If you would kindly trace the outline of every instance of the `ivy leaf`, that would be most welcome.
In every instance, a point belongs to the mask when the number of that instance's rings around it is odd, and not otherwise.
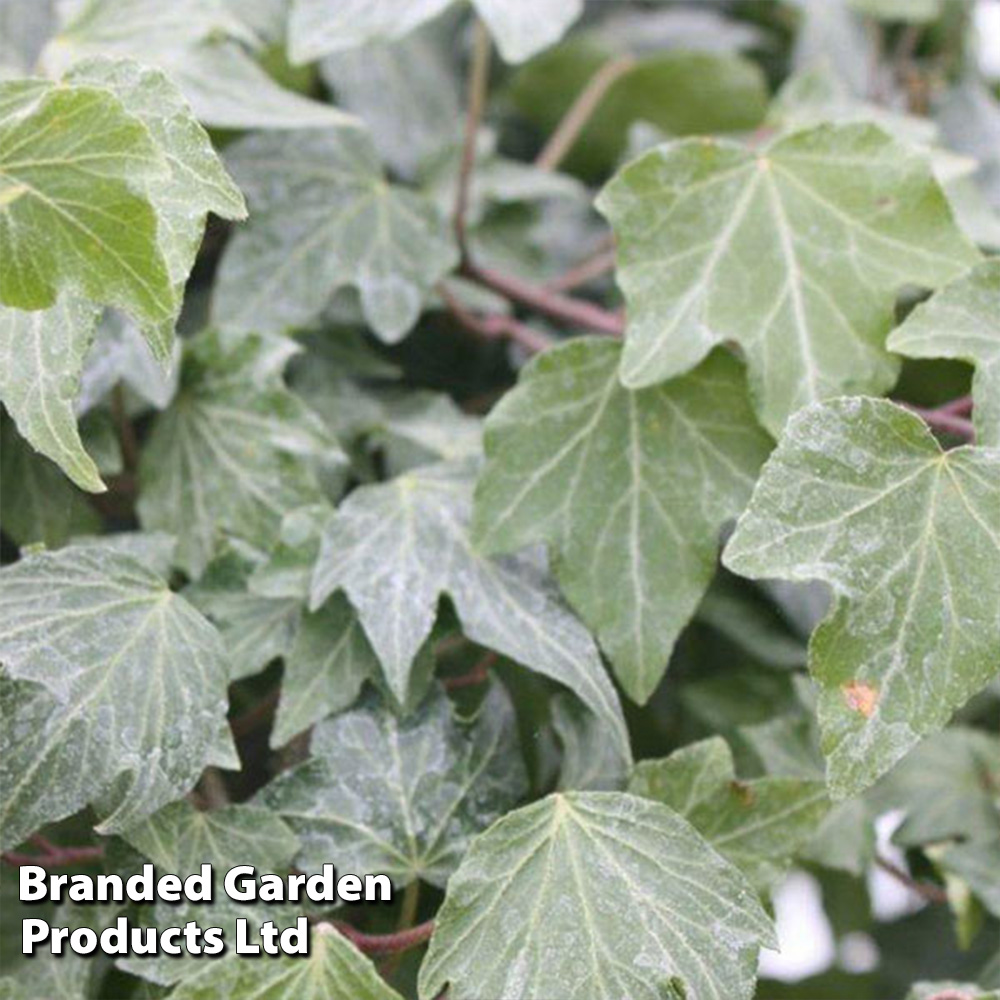
[[[332,130],[256,134],[231,148],[226,159],[254,209],[250,225],[236,233],[223,256],[213,300],[213,319],[226,328],[275,332],[306,323],[318,316],[336,291],[347,284],[357,288],[367,322],[382,339],[394,344],[416,323],[425,293],[457,263],[457,253],[445,222],[421,195],[387,182],[370,136],[359,127]]]
[[[941,857],[941,863],[947,873],[955,875],[964,880],[976,896],[993,916],[1000,917],[1000,836],[990,841],[959,844],[948,848]]]
[[[444,463],[419,469],[386,483],[358,488],[344,501],[326,527],[312,583],[311,604],[315,608],[340,587],[347,594],[380,661],[389,688],[400,703],[406,702],[413,659],[434,625],[439,596],[449,594],[467,637],[569,687],[608,727],[610,738],[626,759],[630,754],[620,707],[589,634],[562,605],[535,554],[500,560],[485,559],[473,550],[468,535],[474,465],[467,463]]]
[[[248,589],[248,580],[256,564],[234,548],[224,552],[210,563],[202,577],[184,592],[185,598],[214,623],[220,631],[231,663],[230,680],[234,681],[258,673],[272,661],[287,654],[292,645],[299,623],[301,606],[300,601],[259,596]]]
[[[100,518],[85,496],[72,486],[53,464],[33,451],[15,430],[12,421],[4,417],[0,421],[0,481],[3,485],[3,500],[0,522],[3,533],[21,547],[40,542],[51,548],[57,548],[74,535],[96,532],[102,527]]]
[[[447,984],[453,1000],[490,996],[572,996],[578,1000],[625,996],[635,1000],[661,1000],[665,997],[722,997],[746,1000],[753,995],[758,946],[776,947],[773,929],[752,888],[739,871],[721,858],[685,820],[661,804],[614,792],[580,792],[553,795],[509,814],[475,840],[450,883],[418,982],[421,1000],[436,997]]]
[[[286,656],[280,698],[270,741],[273,747],[282,746],[297,734],[327,716],[344,710],[355,702],[364,682],[379,676],[379,662],[366,637],[356,614],[343,594],[335,594],[318,610],[303,615],[291,647]]]
[[[905,847],[919,846],[957,838],[980,841],[992,838],[1000,825],[1000,806],[994,800],[994,789],[1000,781],[1000,740],[993,734],[964,727],[954,727],[933,736],[919,746],[896,767],[875,790],[880,809],[903,809],[906,818],[893,835],[893,841]]]
[[[318,502],[322,496],[315,469],[321,462],[339,464],[344,457],[319,420],[281,381],[281,371],[297,345],[283,338],[250,335],[229,339],[212,330],[185,342],[181,391],[166,412],[158,416],[141,457],[138,514],[144,527],[168,530],[179,538],[178,564],[195,579],[209,562],[220,536],[230,534],[265,549],[274,540],[283,514],[306,503]]]
[[[171,993],[172,1000],[216,1000],[219,996],[242,997],[265,994],[269,1000],[402,1000],[399,994],[385,983],[371,962],[329,923],[321,923],[310,927],[309,956],[280,956],[264,963],[233,954],[219,961],[198,963],[198,971]]]
[[[278,86],[246,50],[259,44],[253,32],[219,0],[175,0],[166,6],[154,0],[85,0],[69,9],[67,22],[42,53],[42,62],[50,73],[60,73],[80,61],[100,55],[127,57],[164,70],[179,86],[200,120],[210,126],[232,129],[326,127],[352,121],[337,109],[302,97]]]
[[[171,321],[179,303],[162,248],[158,243],[156,213],[147,196],[139,193],[165,175],[167,168],[162,153],[144,123],[127,113],[119,99],[103,87],[58,85],[35,80],[0,83],[0,251],[5,263],[0,278],[0,303],[20,309],[39,310],[54,306],[60,291],[74,291],[96,301],[120,306],[147,328]]]
[[[76,407],[77,415],[86,414],[93,410],[120,384],[142,401],[159,410],[165,409],[177,393],[182,352],[180,340],[174,339],[167,370],[158,362],[136,325],[124,315],[114,310],[107,310],[98,326],[94,343],[84,365]]]
[[[196,120],[176,85],[160,70],[146,68],[130,60],[95,58],[77,64],[65,79],[71,83],[108,88],[118,97],[127,112],[143,122],[163,155],[167,169],[166,175],[146,183],[146,194],[156,213],[157,237],[178,302],[182,301],[184,288],[202,240],[207,216],[210,211],[224,219],[239,220],[246,218],[246,206],[239,190],[228,176],[213,148],[209,136]],[[161,329],[148,334],[155,354],[161,359],[169,359],[173,336],[173,324],[171,320]]]
[[[778,447],[766,464],[751,501],[724,553],[727,567],[748,576],[827,581],[837,594],[836,607],[812,635],[809,668],[820,686],[818,712],[831,792],[839,798],[858,793],[887,770],[925,735],[944,726],[955,709],[984,686],[1000,666],[1000,533],[995,515],[1000,501],[1000,451],[966,447],[944,453],[920,418],[887,401],[854,398],[810,406],[791,419]]]
[[[620,790],[626,783],[628,768],[616,747],[607,740],[602,723],[595,715],[584,708],[580,702],[565,692],[559,692],[551,699],[550,706],[553,728],[562,746],[563,756],[559,773],[558,790]]]
[[[2,766],[4,844],[15,844],[47,822],[67,816],[88,803],[99,802],[100,832],[118,831],[186,793],[219,747],[218,735],[225,723],[228,665],[218,633],[184,599],[172,594],[162,579],[131,558],[99,543],[30,555],[0,571],[0,656],[5,666]]]
[[[208,863],[223,873],[236,865],[249,864],[264,872],[276,872],[288,867],[298,847],[298,840],[285,822],[272,811],[253,804],[243,803],[205,811],[196,810],[187,800],[170,803],[141,823],[123,830],[121,834],[133,847],[150,860],[162,871],[180,874],[182,878],[188,874],[198,872],[201,864]]]
[[[295,863],[305,871],[318,871],[323,863],[335,857],[339,872],[388,874],[398,887],[418,878],[443,888],[476,833],[482,831],[527,793],[527,782],[518,744],[514,712],[502,688],[494,684],[476,717],[465,725],[454,718],[450,700],[437,685],[416,711],[402,720],[371,697],[356,709],[321,722],[312,730],[311,759],[275,779],[261,794],[264,802],[285,818],[303,842]]]
[[[618,279],[628,302],[629,320],[620,376],[627,387],[641,389],[692,369],[718,342],[735,339],[746,352],[752,394],[763,425],[776,436],[790,414],[805,404],[849,391],[879,393],[894,384],[899,365],[884,349],[897,290],[906,283],[935,287],[976,261],[979,255],[953,222],[946,199],[934,179],[925,156],[869,124],[824,125],[782,138],[760,153],[726,141],[690,140],[662,145],[623,169],[605,188],[596,203],[616,231],[619,255]]]
[[[830,808],[823,781],[768,776],[749,781],[737,781],[730,748],[720,736],[689,745],[663,759],[643,761],[636,766],[628,791],[661,802],[685,816],[712,847],[738,867],[761,889],[773,883],[814,833]]]
[[[74,407],[85,359],[92,343],[100,312],[99,307],[68,291],[50,308],[30,311],[0,306],[0,400],[14,419],[22,436],[39,452],[57,464],[77,486],[91,492],[102,492],[106,488],[95,463],[85,450],[79,434]],[[2,227],[2,211],[0,207],[0,231]]]
[[[473,538],[484,553],[513,550],[543,540],[553,546],[556,577],[571,604],[596,633],[628,695],[645,703],[661,679],[677,636],[693,614],[715,573],[720,525],[741,511],[771,443],[756,426],[738,362],[726,355],[716,354],[689,376],[641,393],[623,389],[617,375],[622,346],[612,341],[587,338],[547,351],[524,368],[518,386],[504,397],[487,420],[485,442],[488,461],[477,488]]]
[[[325,0],[294,0],[289,28],[291,58],[296,62],[305,63],[332,52],[347,50],[376,41],[390,41],[401,38],[451,5],[454,0],[341,0],[337,4]],[[471,0],[477,12],[489,28],[505,61],[514,63],[521,62],[557,41],[582,12],[583,0]]]
[[[919,358],[938,357],[957,358],[977,366],[973,384],[974,412],[978,444],[1000,447],[1000,259],[989,259],[949,284],[916,308],[890,336],[886,346],[906,356]]]

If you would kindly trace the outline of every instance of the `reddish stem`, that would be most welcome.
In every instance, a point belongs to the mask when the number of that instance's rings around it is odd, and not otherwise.
[[[558,277],[546,282],[544,286],[549,292],[563,293],[584,285],[614,269],[616,257],[614,248],[599,251],[573,268]]]
[[[969,419],[955,415],[954,411],[947,408],[955,404],[946,404],[941,407],[931,409],[904,403],[907,408],[924,419],[927,424],[933,429],[959,437],[971,443],[975,440],[975,427]]]
[[[573,298],[509,275],[470,262],[465,265],[465,273],[470,277],[507,298],[565,323],[587,327],[597,331],[615,336],[623,336],[625,329],[625,322],[623,317],[584,300]]]
[[[452,691],[484,683],[489,680],[489,669],[498,659],[497,654],[489,651],[465,673],[443,679],[442,683],[446,690]]]
[[[4,852],[2,856],[4,863],[18,867],[25,865],[39,865],[45,867],[65,866],[87,864],[100,860],[104,857],[104,846],[62,846],[54,844],[39,834],[34,834],[28,841],[42,852],[36,855],[18,852]]]
[[[392,933],[380,935],[367,934],[344,922],[334,921],[333,926],[353,943],[358,949],[367,954],[377,955],[402,953],[424,943],[431,937],[436,922],[432,919],[413,927]]]
[[[549,337],[512,317],[502,314],[479,315],[467,309],[442,283],[438,291],[452,315],[467,329],[487,339],[509,339],[519,344],[530,354],[541,353],[553,344]]]

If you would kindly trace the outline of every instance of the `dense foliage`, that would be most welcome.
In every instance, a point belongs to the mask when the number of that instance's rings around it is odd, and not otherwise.
[[[0,0],[0,411],[3,567],[0,571],[0,819],[3,851],[0,997],[260,997],[338,1000],[683,1000],[987,1000],[1000,994],[1000,257],[1000,66],[981,62],[977,4],[963,0],[733,0],[711,4],[543,0]],[[389,874],[398,896],[391,907],[312,908],[309,958],[22,958],[15,866],[35,861],[61,872],[197,871],[199,866]],[[834,947],[797,983],[774,962],[790,871],[819,898]],[[301,909],[214,902],[210,909],[155,903],[126,911],[140,925],[233,925],[239,916],[291,925]],[[57,925],[104,927],[119,911],[66,905],[43,913]],[[886,884],[905,900],[888,913]]]

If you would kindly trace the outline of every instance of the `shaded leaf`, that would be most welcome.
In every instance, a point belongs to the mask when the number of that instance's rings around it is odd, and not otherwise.
[[[752,396],[763,425],[776,435],[792,412],[808,403],[848,391],[879,393],[894,383],[899,366],[882,345],[892,323],[895,292],[906,283],[935,287],[976,261],[978,254],[953,223],[947,203],[924,157],[868,123],[815,127],[783,138],[759,153],[729,142],[695,140],[665,144],[624,168],[604,189],[596,205],[613,225],[618,241],[618,279],[630,308],[620,377],[631,389],[651,385],[691,369],[720,341],[736,340],[746,352]]]
[[[590,636],[559,600],[539,559],[530,553],[518,558],[486,559],[473,550],[468,535],[474,465],[441,463],[414,471],[383,484],[362,487],[351,493],[325,528],[311,589],[311,605],[315,608],[337,589],[345,590],[379,659],[389,688],[400,703],[405,703],[414,657],[432,630],[441,594],[449,594],[467,637],[567,686],[607,725],[610,738],[627,759],[628,741],[618,702]]]
[[[87,0],[67,8],[68,20],[42,53],[42,62],[50,72],[60,72],[80,61],[98,55],[126,56],[164,70],[177,82],[198,118],[207,125],[230,129],[326,127],[351,120],[335,108],[309,100],[278,86],[246,50],[258,44],[254,34],[219,0],[177,0],[165,5],[153,0]]]
[[[718,736],[687,746],[661,760],[645,761],[636,766],[628,791],[661,802],[685,816],[713,848],[742,870],[755,885],[762,888],[774,882],[817,828],[830,809],[823,781],[767,776],[749,781],[737,781],[730,747]]]
[[[628,996],[631,1000],[718,997],[747,1000],[753,995],[757,948],[776,945],[771,924],[745,877],[712,850],[690,824],[663,805],[617,792],[580,792],[553,795],[507,815],[472,844],[458,871],[452,877],[419,978],[421,1000],[435,998],[447,983],[453,1000],[492,996],[572,996],[578,1000]]]
[[[771,442],[755,425],[738,362],[719,353],[687,377],[644,392],[628,392],[618,381],[619,343],[581,338],[545,353],[525,367],[518,385],[492,412],[486,426],[487,464],[477,487],[473,537],[484,552],[510,551],[541,540],[552,545],[556,576],[569,601],[595,631],[627,693],[636,701],[646,702],[661,678],[678,634],[695,611],[715,572],[721,523],[741,512]]]
[[[524,796],[528,786],[519,750],[513,710],[502,688],[493,684],[482,708],[468,725],[455,720],[450,700],[437,686],[415,713],[402,720],[371,698],[360,707],[316,725],[311,740],[311,759],[275,779],[261,794],[262,800],[284,817],[303,842],[296,864],[305,871],[318,871],[324,862],[335,857],[339,873],[387,873],[398,888],[417,878],[443,888],[473,838]]]
[[[958,358],[977,366],[973,384],[974,412],[978,444],[1000,446],[1000,259],[989,259],[943,288],[913,310],[902,325],[892,332],[887,343],[888,348],[910,357],[939,357]]]
[[[160,871],[178,874],[183,878],[198,871],[203,863],[210,863],[216,871],[224,873],[236,865],[251,865],[263,872],[276,872],[288,867],[298,847],[298,840],[284,821],[272,811],[253,804],[228,805],[207,811],[200,811],[185,800],[169,804],[141,823],[123,830],[121,834],[133,847],[155,864]]]
[[[557,786],[559,790],[618,790],[625,786],[628,769],[617,748],[607,740],[604,728],[599,719],[583,707],[580,702],[565,692],[559,692],[551,699],[550,706],[553,728],[562,746],[563,751]]]
[[[321,463],[340,464],[343,456],[316,416],[281,381],[281,370],[298,347],[289,340],[251,335],[230,340],[211,330],[185,342],[181,389],[169,408],[157,418],[141,456],[138,513],[144,527],[166,529],[179,537],[179,565],[194,578],[201,575],[222,536],[229,534],[266,549],[275,539],[282,516],[290,509],[322,499],[316,470]]]
[[[101,524],[99,516],[83,494],[67,481],[55,465],[35,453],[14,429],[13,422],[5,417],[0,422],[0,480],[2,484],[3,502],[0,514],[0,528],[16,545],[23,546],[41,542],[50,548],[57,548],[74,535],[99,531]]]
[[[453,0],[343,0],[333,5],[326,0],[295,0],[289,27],[291,56],[295,62],[307,62],[329,53],[353,48],[373,42],[399,39],[450,6]],[[582,12],[583,0],[472,0],[477,12],[487,24],[504,59],[509,62],[520,62],[557,41]]]
[[[297,734],[327,716],[344,710],[356,701],[364,682],[379,675],[379,662],[366,637],[356,614],[343,594],[335,594],[328,599],[319,610],[303,614],[292,645],[286,656],[280,699],[270,740],[272,746],[281,746]]]
[[[319,923],[310,928],[309,956],[283,956],[264,962],[235,955],[213,962],[200,963],[197,971],[170,995],[175,1000],[217,1000],[219,996],[240,997],[265,994],[269,1000],[401,1000],[400,994],[386,984],[370,961],[329,923]]]
[[[130,557],[97,544],[32,555],[0,571],[0,657],[5,665],[2,767],[4,844],[15,844],[44,823],[69,815],[88,803],[97,804],[100,831],[118,831],[186,793],[219,746],[218,736],[225,723],[228,666],[219,634],[181,598],[171,593],[163,580]]]
[[[1000,451],[969,447],[943,452],[924,423],[906,410],[885,401],[854,398],[810,406],[794,417],[764,469],[753,497],[725,551],[724,561],[731,570],[748,576],[827,581],[838,595],[834,609],[812,635],[809,668],[820,686],[818,712],[831,791],[838,798],[859,792],[892,766],[925,735],[944,726],[954,710],[985,685],[1000,667],[1000,537],[996,517],[1000,495]]]
[[[431,204],[417,194],[387,181],[369,135],[362,129],[342,128],[333,130],[257,134],[242,141],[230,150],[226,159],[253,207],[253,219],[229,242],[221,264],[213,301],[213,317],[226,328],[275,332],[316,319],[338,288],[350,284],[358,289],[367,322],[385,342],[398,342],[416,322],[426,292],[457,263],[457,254],[446,226]]]

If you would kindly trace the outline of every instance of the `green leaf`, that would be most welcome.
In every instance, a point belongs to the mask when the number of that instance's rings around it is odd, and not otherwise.
[[[451,881],[419,979],[419,997],[431,1000],[448,984],[452,1000],[486,997],[572,997],[576,1000],[628,997],[632,1000],[712,997],[745,1000],[753,996],[757,948],[777,946],[771,924],[747,880],[717,854],[686,821],[663,805],[613,791],[556,794],[509,814],[475,840]]]
[[[913,311],[902,325],[892,332],[886,344],[890,349],[910,357],[943,357],[960,359],[976,366],[976,373],[973,384],[974,413],[978,444],[1000,447],[1000,259],[989,259],[946,286]]]
[[[141,457],[139,515],[143,527],[167,529],[180,539],[178,564],[195,579],[205,569],[221,536],[232,535],[265,549],[275,540],[282,515],[291,509],[322,499],[316,469],[321,462],[339,464],[344,457],[317,417],[281,381],[281,370],[297,348],[290,340],[249,335],[231,339],[211,330],[185,342],[181,389],[169,409],[157,417]]]
[[[3,495],[0,528],[17,545],[24,546],[40,542],[51,548],[57,548],[74,535],[97,532],[102,524],[100,518],[85,496],[72,486],[53,464],[33,451],[14,429],[13,422],[5,417],[0,420],[0,479]]]
[[[362,119],[368,127],[380,156],[390,168],[407,178],[412,178],[424,160],[460,138],[462,120],[458,76],[451,67],[451,35],[445,32],[433,32],[433,26],[393,43],[377,43],[333,54],[322,61],[320,73],[342,106]]]
[[[210,863],[217,872],[224,872],[237,865],[252,865],[262,872],[277,872],[288,867],[299,845],[298,840],[285,822],[272,811],[254,804],[229,805],[201,812],[185,800],[169,804],[141,823],[123,830],[121,834],[133,847],[155,864],[160,871],[178,874],[182,877],[199,871],[201,863]]]
[[[583,128],[565,160],[566,168],[598,182],[614,171],[626,151],[629,131],[637,122],[652,126],[671,136],[748,131],[760,124],[767,107],[767,83],[759,67],[749,60],[727,52],[687,51],[688,45],[672,50],[643,53],[610,87]],[[545,135],[551,134],[590,79],[622,51],[600,34],[579,34],[532,61],[516,74],[511,84],[511,97],[517,109]]]
[[[85,450],[79,434],[74,407],[84,362],[91,345],[100,311],[96,306],[71,293],[64,293],[53,307],[30,312],[0,305],[0,400],[14,419],[22,436],[38,451],[57,464],[80,488],[99,493],[105,489],[96,465]]]
[[[942,0],[849,0],[850,6],[863,15],[887,21],[900,21],[919,23],[935,20],[940,16],[942,9]]]
[[[585,709],[580,702],[565,692],[559,692],[551,699],[550,706],[553,728],[562,746],[563,754],[557,786],[559,790],[618,790],[624,787],[629,769],[616,747],[607,740],[603,725],[597,717]]]
[[[213,319],[225,328],[277,332],[315,319],[338,289],[348,284],[358,289],[367,322],[383,340],[392,343],[401,339],[417,321],[426,292],[458,262],[449,230],[432,205],[416,193],[387,182],[370,137],[362,128],[343,128],[331,130],[257,134],[242,141],[230,150],[226,159],[254,209],[250,224],[234,235],[223,256],[213,300]]]
[[[488,461],[477,488],[473,538],[484,553],[513,550],[541,540],[550,544],[557,578],[570,603],[596,633],[628,695],[645,703],[662,677],[677,636],[693,614],[715,573],[720,526],[742,510],[771,442],[756,426],[738,362],[724,354],[715,355],[691,375],[654,389],[633,393],[621,387],[618,376],[621,345],[608,339],[577,339],[542,355],[525,367],[517,388],[506,395],[487,420],[485,443]]]
[[[202,240],[208,212],[230,220],[243,220],[247,213],[243,197],[224,169],[205,130],[199,125],[177,87],[163,71],[143,67],[130,60],[95,58],[78,63],[66,77],[68,83],[108,88],[117,96],[127,112],[143,122],[164,158],[168,172],[145,183],[145,192],[157,216],[157,239],[179,302]],[[150,336],[151,345],[160,360],[169,358],[173,335],[172,321],[164,329]]]
[[[834,609],[812,635],[809,668],[820,686],[818,713],[832,794],[839,798],[858,793],[881,775],[927,734],[945,726],[952,713],[997,674],[1000,633],[1000,535],[996,515],[1000,498],[1000,451],[966,447],[943,452],[924,423],[908,411],[887,401],[853,398],[809,406],[794,417],[763,471],[752,499],[724,553],[724,563],[735,572],[750,576],[827,581],[838,595]]]
[[[314,609],[338,588],[346,592],[380,661],[389,688],[399,702],[405,704],[414,657],[432,630],[441,594],[449,594],[467,637],[567,686],[606,724],[611,742],[628,758],[628,741],[619,703],[589,634],[562,605],[536,553],[500,560],[486,559],[473,550],[468,535],[474,465],[441,463],[403,475],[387,483],[361,487],[348,496],[326,527],[312,583],[311,604]]]
[[[1000,823],[1000,806],[995,800],[995,790],[1000,784],[1000,740],[996,735],[963,727],[954,727],[931,737],[918,747],[889,774],[876,790],[878,805],[884,809],[902,809],[906,817],[893,836],[895,842],[906,847],[917,846],[958,838],[979,841],[994,837]]]
[[[84,0],[67,9],[68,19],[57,37],[51,41],[42,54],[42,62],[50,73],[59,73],[78,62],[99,55],[125,56],[163,70],[178,84],[199,120],[208,125],[230,129],[328,127],[352,120],[335,108],[302,97],[279,87],[256,62],[247,48],[257,46],[255,35],[218,0],[177,0],[165,5],[153,0]]]
[[[119,99],[106,89],[90,86],[55,85],[42,81],[0,82],[0,252],[6,261],[0,277],[0,303],[20,309],[39,310],[54,306],[60,291],[77,292],[96,301],[121,306],[146,328],[171,321],[179,302],[158,237],[156,211],[145,192],[165,176],[167,168],[162,152],[144,124],[126,111]]]
[[[172,1000],[217,1000],[220,996],[236,997],[266,996],[268,1000],[402,1000],[399,994],[385,983],[371,962],[329,923],[321,923],[310,927],[309,957],[282,956],[263,962],[234,955],[215,961],[199,963],[198,971],[171,993]]]
[[[270,740],[271,746],[278,747],[326,716],[343,711],[355,702],[364,682],[379,676],[379,662],[366,637],[356,614],[343,594],[335,594],[328,599],[318,611],[304,613],[291,647],[286,656],[280,698]]]
[[[96,336],[83,370],[76,408],[78,414],[87,414],[100,404],[118,385],[122,385],[139,400],[159,410],[165,409],[177,393],[182,352],[180,340],[174,339],[167,370],[158,362],[136,325],[124,315],[114,310],[107,310],[97,328]]]
[[[44,823],[69,815],[88,803],[96,804],[101,832],[119,831],[184,793],[193,785],[209,758],[219,750],[219,735],[225,724],[228,666],[219,634],[183,599],[171,593],[164,581],[132,558],[98,543],[32,555],[0,571],[0,653],[5,668],[2,767],[4,845],[17,843]]]
[[[299,625],[301,601],[260,596],[248,590],[248,579],[257,564],[234,549],[229,549],[212,561],[201,578],[184,592],[184,597],[215,624],[220,631],[231,663],[230,680],[234,681],[258,673],[273,660],[286,655],[291,647]]]
[[[311,738],[311,759],[275,779],[261,794],[262,801],[284,817],[303,842],[295,863],[305,871],[318,871],[323,863],[336,858],[338,873],[386,873],[398,888],[417,878],[443,888],[475,836],[526,795],[527,782],[519,748],[513,711],[504,690],[494,683],[477,717],[465,724],[455,719],[450,701],[438,685],[416,711],[402,720],[371,697],[358,708],[317,724]]]
[[[401,38],[451,5],[454,0],[344,0],[334,5],[325,0],[294,0],[289,28],[291,57],[297,63],[307,62],[329,53],[350,49],[376,41],[390,41]],[[520,62],[556,42],[580,15],[583,7],[582,0],[471,0],[477,12],[489,28],[505,61]]]
[[[750,781],[737,781],[730,747],[718,736],[687,746],[660,760],[644,761],[636,766],[628,791],[661,802],[686,817],[712,847],[743,871],[755,886],[763,888],[773,883],[814,833],[830,808],[823,781],[768,776]]]
[[[628,301],[628,326],[620,376],[627,387],[640,389],[692,369],[718,342],[735,339],[746,352],[752,395],[762,424],[776,435],[791,414],[803,405],[848,391],[879,393],[894,384],[899,365],[883,348],[892,320],[895,294],[904,283],[936,287],[976,261],[978,255],[953,222],[945,198],[932,175],[926,157],[867,124],[817,127],[780,139],[760,153],[724,140],[694,140],[664,144],[626,167],[605,187],[596,204],[615,229],[619,256],[618,279]]]
[[[993,916],[1000,917],[1000,836],[992,840],[981,842],[959,844],[948,848],[941,857],[941,863],[945,871],[964,880],[975,895]]]

